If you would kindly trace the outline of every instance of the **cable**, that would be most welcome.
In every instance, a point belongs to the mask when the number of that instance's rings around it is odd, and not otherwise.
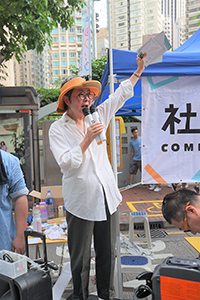
[[[134,294],[134,298],[133,299],[135,300],[143,298],[145,298],[151,294],[152,294],[152,289],[147,285],[141,285],[135,290]]]

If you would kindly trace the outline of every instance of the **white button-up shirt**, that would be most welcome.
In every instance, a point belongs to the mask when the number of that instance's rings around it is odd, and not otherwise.
[[[62,180],[63,190],[63,194],[66,210],[72,214],[80,218],[92,221],[101,221],[106,219],[105,203],[103,189],[104,189],[110,214],[115,212],[122,198],[116,184],[115,178],[110,163],[108,159],[106,142],[100,145],[94,140],[83,155],[79,145],[86,135],[76,126],[75,121],[70,118],[66,112],[62,117],[51,125],[49,132],[50,147],[57,162],[60,167],[63,174]],[[133,96],[133,88],[130,80],[125,80],[119,87],[105,102],[98,106],[98,113],[103,124],[106,130],[112,117],[123,105],[126,100]],[[89,125],[85,121],[85,133]]]

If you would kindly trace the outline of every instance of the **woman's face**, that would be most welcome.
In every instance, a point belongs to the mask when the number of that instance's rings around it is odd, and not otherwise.
[[[65,98],[64,102],[68,105],[68,109],[67,113],[72,119],[81,118],[84,116],[82,111],[84,107],[90,107],[92,103],[93,99],[89,99],[88,95],[87,95],[90,91],[90,89],[86,88],[77,88],[76,90],[75,88],[70,98]]]

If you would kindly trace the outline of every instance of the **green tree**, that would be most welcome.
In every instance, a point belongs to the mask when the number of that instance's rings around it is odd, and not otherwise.
[[[53,26],[57,27],[59,23],[61,27],[66,29],[74,24],[74,19],[71,13],[75,10],[80,10],[84,4],[84,0],[70,0],[66,1],[62,0],[12,0],[14,1],[6,0],[2,0],[0,6],[0,65],[3,60],[8,61],[14,54],[19,63],[23,53],[34,48],[38,52],[42,52],[46,44],[47,43],[51,44],[51,33]]]
[[[58,88],[53,88],[49,89],[43,88],[40,88],[36,89],[38,94],[40,98],[40,107],[44,107],[44,106],[57,101],[60,94],[60,89]],[[53,113],[49,115],[45,117],[44,116],[44,120],[54,120],[58,118],[58,114],[54,113]],[[41,123],[42,121],[42,120],[38,122]]]
[[[100,81],[105,67],[107,62],[107,56],[102,56],[100,59],[92,58],[91,65],[92,63],[92,79],[95,80]],[[74,75],[78,75],[78,68],[73,65],[72,65],[69,67],[72,72]],[[89,76],[83,76],[87,81],[89,78]]]

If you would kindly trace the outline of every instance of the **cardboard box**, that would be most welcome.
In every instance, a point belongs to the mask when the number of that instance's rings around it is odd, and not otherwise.
[[[41,192],[39,192],[34,190],[28,194],[31,196],[40,199],[41,201],[45,201],[45,197],[47,193],[48,190],[50,190],[52,195],[53,195],[54,199],[55,219],[56,218],[58,217],[58,206],[63,206],[64,202],[62,194],[62,186],[45,186],[41,187]]]

